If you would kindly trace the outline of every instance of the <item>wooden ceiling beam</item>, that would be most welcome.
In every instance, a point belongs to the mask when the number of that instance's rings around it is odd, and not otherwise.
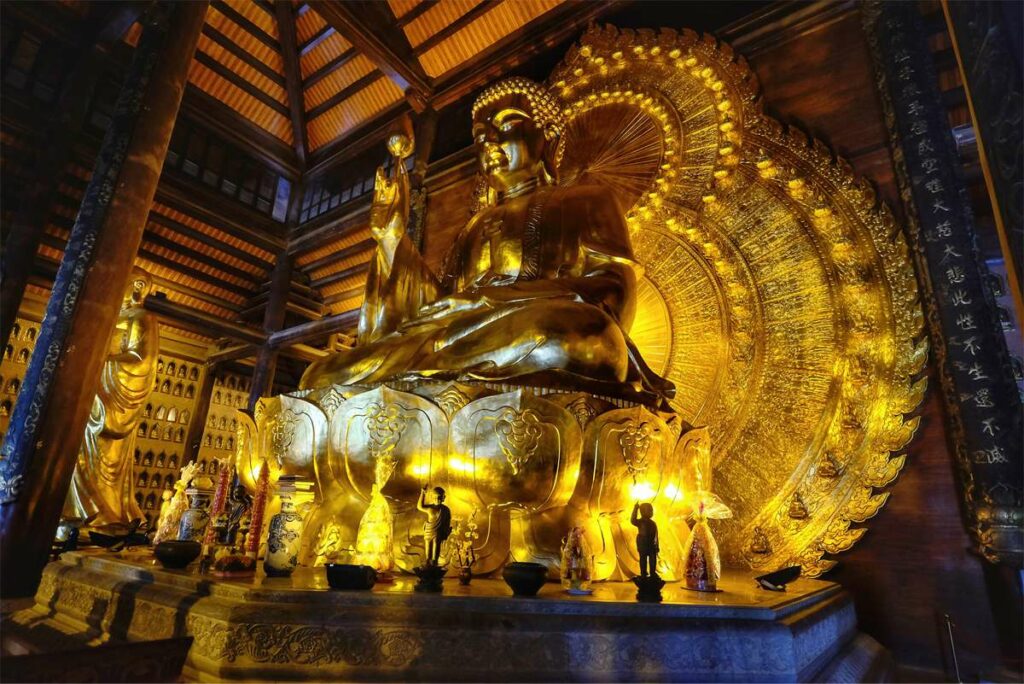
[[[279,41],[275,39],[265,31],[240,13],[235,10],[222,0],[214,0],[211,4],[215,9],[251,34],[255,38],[268,47],[276,51],[280,51],[281,47]]]
[[[305,166],[309,148],[306,123],[302,81],[298,49],[296,43],[295,9],[291,0],[276,0],[274,7],[282,48],[282,55],[285,73],[289,110],[293,131],[294,148],[301,166]]]
[[[351,277],[367,271],[369,267],[369,262],[364,262],[345,269],[336,273],[330,274],[314,280],[311,283],[314,288],[321,288],[342,281]]]
[[[169,175],[164,175],[158,187],[156,199],[162,203],[219,229],[230,235],[250,243],[272,254],[276,254],[284,248],[286,241],[280,234],[283,227],[276,224],[270,219],[253,211],[227,204],[219,193],[195,184],[185,185],[179,180]],[[214,214],[214,208],[220,210]]]
[[[260,282],[253,274],[225,263],[217,257],[200,252],[166,237],[147,230],[144,234],[143,244],[147,243],[173,251],[183,256],[218,270],[228,275],[250,283],[253,289],[257,288]]]
[[[358,295],[364,291],[364,286],[357,286],[330,296],[324,299],[324,305],[327,306],[349,299]]]
[[[335,28],[329,24],[326,24],[298,47],[298,52],[300,56],[304,56],[315,48],[321,43],[336,32]]]
[[[160,293],[156,293],[146,297],[143,303],[145,309],[176,323],[184,323],[204,331],[206,335],[225,337],[241,342],[262,345],[267,341],[268,335],[262,331],[203,312],[181,304],[174,303]]]
[[[360,53],[354,48],[350,48],[341,54],[328,62],[305,78],[302,82],[302,88],[305,89],[310,87],[335,71]]]
[[[270,80],[282,87],[286,87],[286,78],[268,66],[249,52],[243,49],[236,43],[209,24],[205,24],[201,32],[212,40],[219,46]]]
[[[387,3],[370,0],[349,0],[345,2],[329,2],[325,0],[310,0],[309,5],[355,47],[378,65],[381,70],[405,91],[411,89],[423,98],[429,99],[433,92],[433,85],[420,64],[402,29],[397,27],[397,22]]]
[[[374,247],[376,241],[372,238],[366,239],[320,258],[308,263],[300,267],[304,272],[310,273],[336,262],[346,259],[356,254],[369,250]]]
[[[349,133],[332,141],[316,150],[310,157],[307,168],[307,175],[311,177],[352,159],[370,147],[383,141],[387,135],[391,133],[396,122],[412,110],[408,100],[401,100],[383,111],[375,117]]]
[[[217,75],[268,107],[285,116],[290,116],[290,108],[217,60],[198,48],[194,54],[194,60],[212,71]]]
[[[295,326],[270,334],[268,341],[271,347],[280,348],[302,343],[315,342],[323,339],[334,333],[347,329],[358,322],[359,310],[357,309]]]
[[[302,172],[295,151],[285,143],[231,108],[192,84],[188,84],[182,103],[182,109],[189,118],[198,122],[224,140],[237,146],[275,171],[293,180],[297,179]]]
[[[410,10],[397,19],[396,26],[399,28],[403,28],[423,14],[438,4],[439,0],[422,0]]]
[[[501,3],[502,0],[483,0],[456,20],[426,40],[415,48],[414,52],[418,57],[461,30],[477,19],[482,16]]]
[[[251,253],[224,242],[199,230],[168,217],[152,209],[147,220],[161,225],[191,239],[198,241],[226,255],[242,260],[267,272],[272,268],[273,264]]]
[[[325,101],[310,109],[307,113],[308,120],[312,120],[360,91],[377,80],[384,77],[380,70],[375,69],[333,95]]]
[[[573,37],[590,23],[599,21],[603,16],[631,4],[631,0],[569,0],[558,7],[535,19],[504,38],[473,59],[471,63],[457,66],[438,79],[434,107],[438,111],[506,73],[511,69]]]
[[[363,229],[367,225],[370,203],[369,194],[362,198],[348,213],[294,236],[289,242],[288,252],[296,256],[312,251],[353,232]]]

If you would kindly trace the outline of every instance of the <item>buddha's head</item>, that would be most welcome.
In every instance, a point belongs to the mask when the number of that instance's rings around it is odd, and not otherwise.
[[[151,289],[151,277],[145,270],[136,267],[132,269],[130,282],[124,297],[124,306],[140,305]]]
[[[477,147],[481,170],[490,188],[502,194],[514,189],[532,185],[534,180],[549,184],[554,182],[554,153],[564,124],[559,101],[539,84],[521,77],[515,77],[494,83],[478,97],[473,106],[473,137]]]

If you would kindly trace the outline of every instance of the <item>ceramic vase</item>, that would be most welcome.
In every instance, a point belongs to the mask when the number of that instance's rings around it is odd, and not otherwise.
[[[592,592],[591,585],[594,572],[594,558],[582,527],[573,527],[563,542],[561,553],[561,582],[564,589],[571,594],[588,594]]]
[[[283,476],[278,480],[281,511],[273,516],[269,525],[266,556],[264,562],[264,569],[267,575],[273,577],[286,577],[291,575],[297,565],[303,526],[302,516],[296,511],[294,499],[295,488],[293,478],[288,476]]]
[[[207,509],[210,498],[210,492],[193,488],[188,488],[186,492],[191,506],[182,514],[178,529],[178,541],[202,541],[209,522],[209,516]]]

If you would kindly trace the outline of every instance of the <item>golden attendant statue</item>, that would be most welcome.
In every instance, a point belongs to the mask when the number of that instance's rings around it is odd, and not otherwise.
[[[494,84],[479,97],[474,107],[473,133],[493,204],[476,213],[458,236],[438,277],[432,273],[406,233],[410,189],[404,166],[398,162],[394,180],[378,170],[369,225],[378,245],[370,267],[356,348],[313,364],[303,377],[302,388],[375,384],[392,380],[483,380],[577,389],[659,405],[675,392],[672,385],[649,370],[626,333],[633,319],[638,272],[622,211],[611,192],[596,186],[555,187],[553,159],[563,121],[559,106],[547,91],[527,79],[513,78]],[[396,156],[407,156],[410,142],[398,136],[389,143]]]
[[[110,343],[110,351],[102,371],[100,383],[86,427],[75,470],[64,508],[64,518],[89,519],[91,524],[127,522],[143,516],[132,495],[133,453],[136,431],[147,398],[153,386],[159,349],[159,331],[156,317],[142,308],[142,302],[151,287],[149,275],[140,269],[135,269]]]

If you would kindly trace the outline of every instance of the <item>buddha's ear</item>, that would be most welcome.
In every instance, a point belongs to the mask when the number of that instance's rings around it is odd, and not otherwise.
[[[558,181],[557,156],[559,145],[559,137],[557,131],[551,125],[545,126],[544,133],[545,142],[544,151],[542,157],[542,164],[543,182],[548,185],[555,185]]]

